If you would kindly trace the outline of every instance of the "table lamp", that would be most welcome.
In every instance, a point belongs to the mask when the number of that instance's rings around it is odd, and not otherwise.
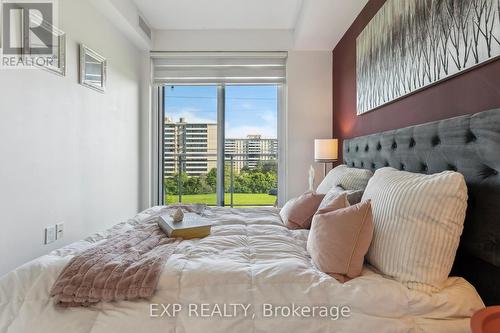
[[[324,163],[324,174],[326,177],[327,169],[327,164],[337,161],[338,157],[338,139],[316,139],[314,142],[314,147],[315,147],[314,151],[315,161],[319,163]]]

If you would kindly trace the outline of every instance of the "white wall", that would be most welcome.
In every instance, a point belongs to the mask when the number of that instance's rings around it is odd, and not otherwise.
[[[151,50],[152,42],[139,25],[139,15],[145,20],[144,16],[140,14],[133,0],[87,0],[96,8],[124,34],[139,48],[146,51]]]
[[[148,63],[148,55],[134,46],[86,0],[60,0],[60,28],[67,33],[67,76],[62,77],[40,70],[5,70],[0,72],[0,89],[2,93],[0,100],[1,117],[0,122],[0,211],[2,229],[0,233],[0,275],[29,260],[130,217],[138,211],[140,202],[139,153],[140,132],[139,109],[148,103],[141,83],[145,80],[144,74]],[[98,51],[108,59],[108,74],[107,91],[103,95],[78,84],[78,45],[81,41]],[[43,245],[44,226],[65,222],[65,234],[63,239],[49,245]]]
[[[153,51],[280,51],[290,49],[293,45],[293,33],[289,30],[154,30]]]
[[[142,97],[139,119],[139,133],[140,131],[139,143],[139,210],[144,210],[154,205],[153,187],[152,178],[153,144],[152,143],[153,139],[152,134],[153,125],[156,125],[152,112],[152,97],[151,70],[151,60],[148,52],[147,56],[143,60],[142,68],[141,99]]]
[[[323,165],[314,162],[314,139],[332,138],[332,56],[330,51],[289,51],[287,66],[287,87],[288,85],[286,144],[287,153],[286,162],[286,187],[287,199],[302,194],[308,187],[308,174],[309,166],[314,165],[316,172],[316,186],[323,177]]]

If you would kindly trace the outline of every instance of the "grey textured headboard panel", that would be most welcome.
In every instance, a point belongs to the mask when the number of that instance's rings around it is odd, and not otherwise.
[[[387,166],[412,172],[429,174],[453,169],[463,174],[467,182],[469,197],[466,221],[452,275],[462,276],[474,285],[487,304],[500,304],[500,132],[500,109],[483,112],[366,136],[343,140],[343,161],[349,166],[374,170]]]

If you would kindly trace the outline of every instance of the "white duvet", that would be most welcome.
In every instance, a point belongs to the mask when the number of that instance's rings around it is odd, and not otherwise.
[[[283,226],[277,210],[272,208],[252,209],[236,209],[216,208],[208,209],[207,214],[215,223],[210,236],[200,240],[183,241],[166,263],[155,296],[150,300],[103,303],[87,308],[58,308],[49,296],[50,288],[64,266],[75,253],[106,237],[110,233],[161,214],[162,207],[155,207],[137,215],[134,219],[116,226],[111,230],[70,245],[31,262],[0,278],[0,332],[94,332],[149,332],[344,332],[469,332],[469,317],[484,305],[473,287],[462,278],[449,278],[446,288],[433,296],[409,290],[401,284],[365,268],[362,276],[342,284],[316,269],[306,251],[307,230],[292,231]]]

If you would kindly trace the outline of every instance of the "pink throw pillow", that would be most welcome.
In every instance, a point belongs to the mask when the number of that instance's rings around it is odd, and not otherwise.
[[[359,204],[335,210],[322,209],[314,216],[307,242],[307,249],[315,265],[322,271],[336,277],[340,276],[341,281],[359,276],[362,270],[364,259],[370,245],[373,234],[373,227],[371,201],[366,201]]]
[[[312,221],[313,216],[316,212],[320,204],[324,197],[324,194],[317,194],[313,192],[306,192],[300,196],[292,199],[287,202],[281,210],[280,213],[282,220],[289,229],[309,229]]]

